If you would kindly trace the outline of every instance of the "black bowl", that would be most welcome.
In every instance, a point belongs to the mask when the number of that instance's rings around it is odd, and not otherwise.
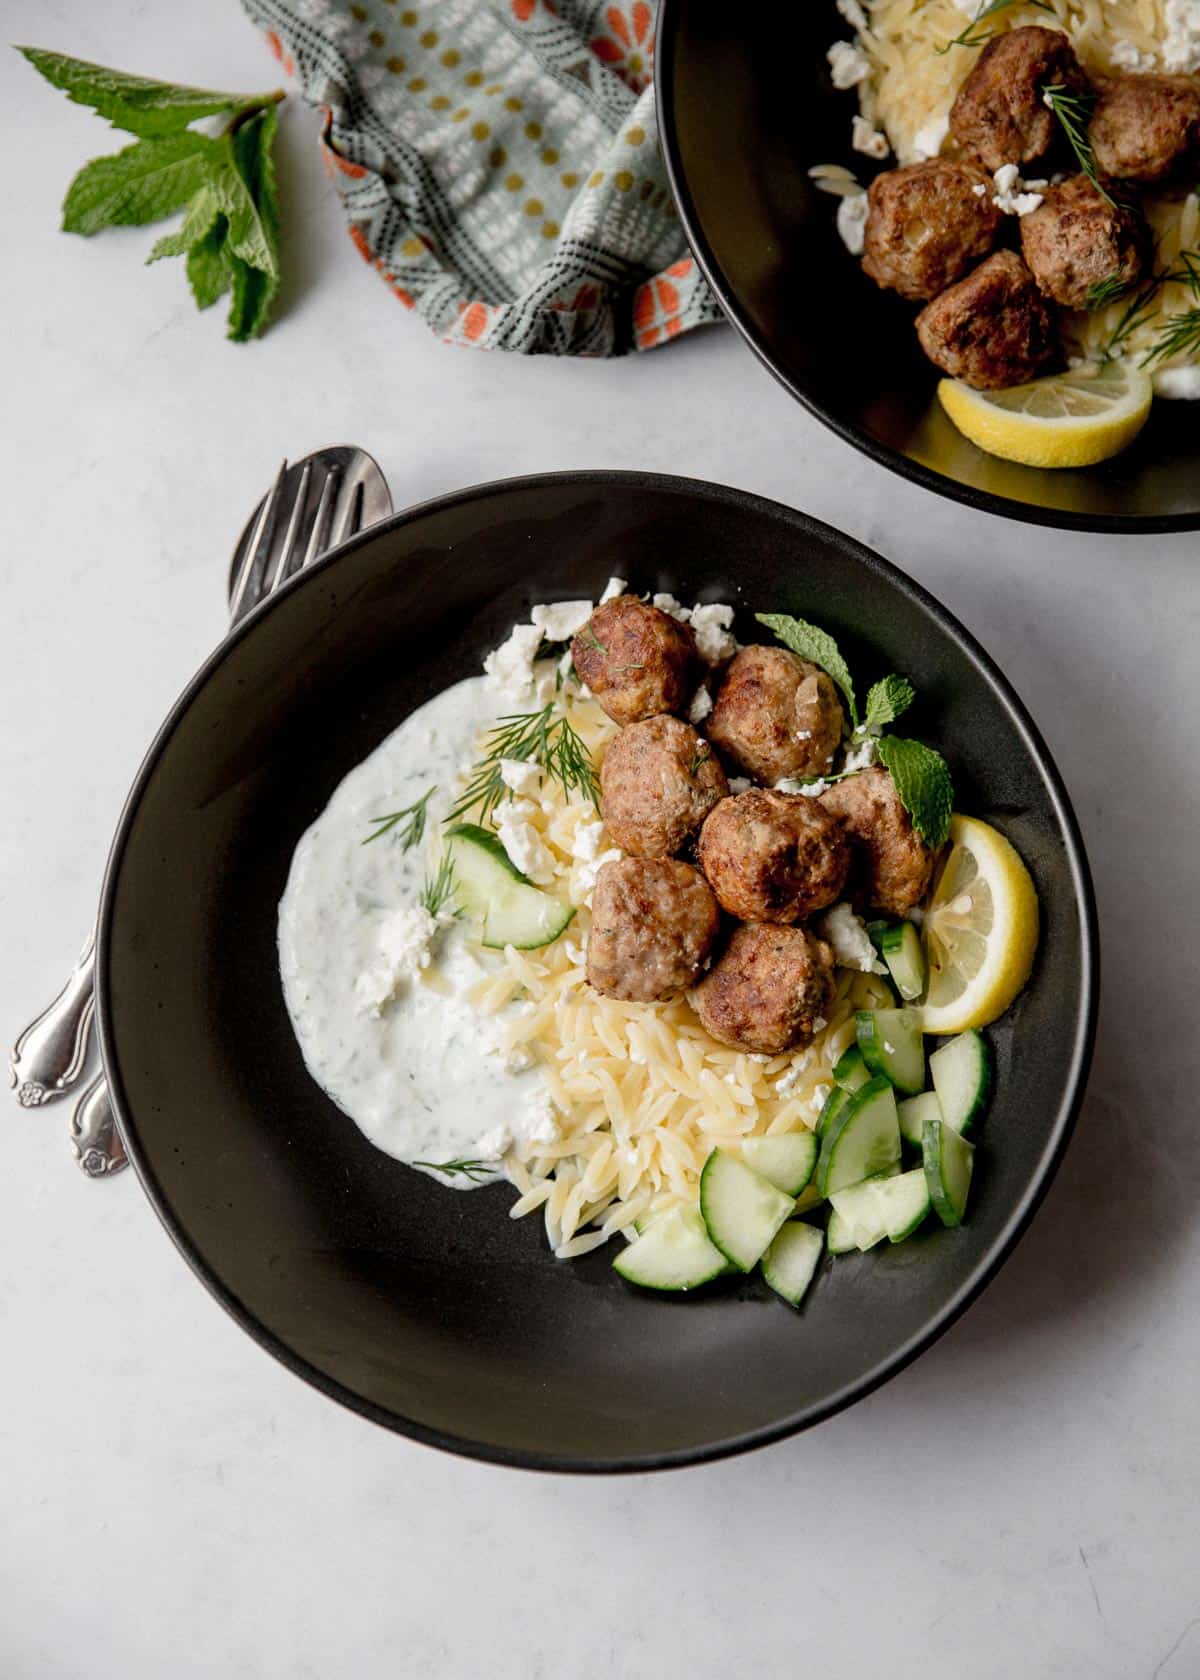
[[[996,1272],[1036,1207],[1065,1148],[1089,1059],[1095,997],[1095,940],[1088,870],[1066,794],[1039,736],[998,670],[957,623],[903,574],[845,536],[787,509],[729,489],[636,474],[580,473],[486,485],[405,513],[362,536],[264,605],[209,659],[166,722],[135,783],[115,841],[102,900],[98,969],[99,1016],[105,1060],[127,1150],[162,1220],[201,1278],[253,1336],[305,1379],[376,1421],[433,1444],[498,1462],[562,1470],[633,1470],[693,1462],[762,1443],[817,1421],[865,1394],[931,1343]],[[963,808],[997,819],[1031,865],[1046,917],[1037,971],[1026,993],[995,1033],[999,1088],[981,1138],[973,1216],[961,1233],[932,1229],[908,1244],[828,1266],[798,1317],[754,1281],[703,1299],[663,1300],[630,1292],[602,1252],[569,1264],[552,1259],[537,1221],[510,1222],[505,1186],[454,1195],[375,1150],[307,1076],[285,1010],[276,968],[276,911],[295,844],[345,773],[424,699],[469,672],[533,602],[596,593],[614,571],[636,588],[735,601],[751,609],[797,610],[831,628],[865,681],[893,668],[909,672],[921,696],[912,727],[945,745]]]
[[[1128,533],[1191,529],[1200,524],[1200,403],[1159,401],[1138,441],[1113,461],[1089,470],[1049,471],[1006,463],[983,453],[956,431],[936,400],[937,372],[921,353],[912,327],[915,308],[875,287],[844,248],[834,228],[835,199],[816,190],[806,171],[815,164],[844,163],[863,179],[877,166],[849,147],[849,130],[857,96],[832,88],[825,54],[830,44],[851,34],[831,0],[761,7],[715,5],[709,0],[661,0],[657,52],[657,97],[666,161],[690,243],[724,310],[768,368],[794,396],[849,443],[916,482],[986,511],[1050,525]]]

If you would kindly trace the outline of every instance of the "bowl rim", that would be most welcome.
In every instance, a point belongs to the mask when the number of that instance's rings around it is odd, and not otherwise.
[[[478,484],[416,503],[349,539],[267,597],[220,641],[185,686],[150,743],[124,803],[106,864],[98,917],[96,969],[96,1014],[103,1064],[121,1137],[140,1183],[175,1246],[202,1283],[259,1346],[317,1390],[373,1422],[416,1441],[465,1457],[508,1467],[579,1474],[633,1474],[711,1462],[784,1439],[822,1421],[868,1395],[911,1363],[950,1327],[1000,1271],[1036,1213],[1064,1157],[1084,1095],[1096,1031],[1099,985],[1099,945],[1094,891],[1083,841],[1066,787],[1041,733],[1001,670],[966,628],[914,579],[856,539],[796,509],[741,489],[680,476],[619,469],[598,469],[519,475]],[[815,536],[876,571],[924,610],[992,685],[1045,783],[1063,840],[1081,924],[1080,1002],[1064,1094],[1051,1121],[1036,1174],[983,1260],[923,1328],[873,1368],[824,1399],[766,1425],[697,1446],[653,1452],[578,1457],[476,1441],[404,1417],[357,1394],[297,1353],[218,1277],[174,1211],[143,1148],[137,1122],[122,1081],[110,991],[110,966],[118,882],[128,839],[159,761],[198,694],[225,660],[289,594],[312,586],[344,557],[401,529],[467,502],[538,488],[623,489],[655,489],[734,506],[790,527],[800,539]]]
[[[916,461],[854,424],[833,415],[821,406],[776,362],[765,335],[759,330],[721,266],[701,224],[699,213],[682,163],[674,95],[674,68],[679,22],[688,0],[660,0],[655,53],[655,92],[661,147],[668,179],[690,249],[726,317],[766,369],[808,412],[856,450],[914,484],[984,513],[1042,527],[1098,534],[1134,536],[1170,534],[1200,530],[1200,513],[1176,515],[1092,515],[1048,508],[978,489]]]

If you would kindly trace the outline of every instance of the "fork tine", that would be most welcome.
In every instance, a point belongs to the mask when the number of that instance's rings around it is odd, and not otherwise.
[[[263,594],[269,594],[279,587],[286,577],[290,561],[299,543],[299,533],[307,501],[312,474],[312,460],[305,460],[291,510],[287,528],[274,572]]]
[[[260,557],[265,559],[275,519],[277,515],[288,464],[284,458],[270,493],[263,505],[253,531],[238,578],[230,609],[230,622],[237,622],[243,611],[250,583]]]
[[[336,546],[346,540],[360,529],[362,523],[363,505],[363,486],[360,480],[355,482],[345,510],[338,523],[338,527],[331,546]]]
[[[330,544],[328,538],[341,472],[339,468],[332,468],[327,474],[322,489],[308,544],[299,569],[306,569]]]

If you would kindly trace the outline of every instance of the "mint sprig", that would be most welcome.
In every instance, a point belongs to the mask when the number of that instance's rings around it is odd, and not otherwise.
[[[908,707],[915,697],[915,690],[907,678],[894,673],[874,684],[868,693],[865,714],[862,727],[866,731],[876,731],[895,721]]]
[[[263,332],[280,282],[279,217],[273,165],[279,92],[250,95],[199,89],[142,78],[39,48],[18,49],[51,84],[139,139],[136,144],[85,165],[70,184],[63,206],[63,230],[88,237],[110,226],[150,224],[183,210],[179,228],[155,242],[147,262],[183,255],[196,306],[205,310],[230,291],[229,338],[241,343]],[[223,132],[212,136],[192,131],[192,122],[222,114],[230,118]]]
[[[893,736],[883,736],[878,743],[878,757],[890,773],[898,795],[916,830],[932,849],[937,850],[943,845],[949,833],[953,804],[953,785],[948,767],[941,754],[917,741]]]

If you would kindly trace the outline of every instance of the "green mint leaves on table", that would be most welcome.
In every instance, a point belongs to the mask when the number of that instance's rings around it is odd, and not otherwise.
[[[252,95],[214,92],[145,79],[41,49],[18,48],[43,77],[77,103],[90,107],[116,127],[139,137],[136,144],[85,165],[70,184],[63,206],[63,230],[90,236],[108,226],[154,223],[182,210],[184,218],[176,231],[157,240],[147,260],[184,255],[189,283],[198,308],[205,310],[229,292],[228,337],[241,343],[263,332],[279,285],[279,218],[272,157],[281,92]],[[200,118],[227,115],[225,130],[214,137],[192,131],[190,125]]]

